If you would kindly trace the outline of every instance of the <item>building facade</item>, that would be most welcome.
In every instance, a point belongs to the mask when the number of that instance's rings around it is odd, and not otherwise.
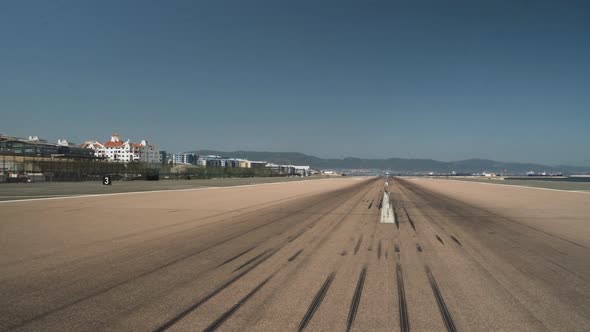
[[[121,162],[125,163],[130,162],[161,163],[160,154],[156,147],[143,140],[139,143],[132,143],[128,140],[124,141],[121,140],[118,134],[113,134],[110,140],[104,143],[96,141],[88,141],[81,145],[81,147],[93,150],[96,157],[102,158],[114,162]]]

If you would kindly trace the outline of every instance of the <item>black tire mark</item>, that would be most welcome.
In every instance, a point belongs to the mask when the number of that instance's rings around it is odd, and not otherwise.
[[[457,243],[458,245],[462,246],[461,242],[455,237],[452,235],[450,235],[451,239]]]
[[[350,331],[357,313],[361,298],[367,271],[367,266],[365,265],[360,273],[359,277],[353,298],[351,303],[347,320],[347,327],[346,331]]]
[[[357,243],[354,249],[354,254],[355,256],[358,252],[363,239],[363,234],[361,234],[361,235],[357,241]]]
[[[303,331],[321,304],[334,278],[335,274],[333,271],[327,278],[321,287],[316,294],[309,307],[306,313],[302,319],[298,328],[298,331]]]
[[[273,276],[270,276],[261,283],[251,291],[247,295],[241,299],[232,307],[217,319],[213,323],[203,330],[205,332],[210,332],[214,331],[219,327],[245,303],[265,285]]]
[[[429,267],[430,266],[425,265],[425,269],[434,294],[436,300],[444,323],[446,327],[448,332],[455,332],[457,331],[453,321],[450,313],[445,303],[441,293],[439,289],[435,279]]]
[[[416,231],[416,229],[415,225],[413,221],[409,215],[406,209],[404,207],[403,209],[404,211],[406,216],[410,223],[412,228],[413,228],[414,231]]]
[[[385,253],[385,259],[388,259],[388,250],[386,250]]]
[[[398,253],[400,252],[400,248],[398,244],[395,244],[394,246],[395,252],[399,252]]]
[[[230,279],[197,302],[193,304],[174,317],[169,320],[153,331],[164,331],[168,329],[182,319],[205,303],[219,293],[231,285],[271,257],[276,251],[269,254],[261,259],[257,262]]]
[[[420,245],[422,244],[416,243],[416,247],[418,252],[422,252],[423,250],[422,246]]]
[[[249,252],[255,248],[257,247],[255,246],[254,246],[250,248],[225,261],[219,265],[218,264],[217,268],[222,266],[244,255]]]
[[[399,231],[399,220],[396,212],[396,208],[393,207],[393,203],[391,206],[393,211],[394,218],[394,222],[396,226],[396,227]]]
[[[241,269],[246,266],[252,262],[256,260],[270,251],[272,250],[270,249],[267,250],[257,255],[244,263],[232,271],[235,272]]]
[[[437,234],[436,237],[440,243],[444,245],[444,243],[442,239],[443,238],[440,238]]]
[[[400,264],[398,262],[396,265],[398,294],[399,310],[400,332],[406,332],[410,331],[410,326],[409,317],[404,285],[403,276],[403,272]]]
[[[304,229],[300,231],[294,235],[288,238],[288,242],[292,242],[293,241],[303,234],[307,229]]]
[[[347,255],[347,251],[345,250],[341,252],[340,255],[342,256],[346,256]]]
[[[369,210],[372,206],[374,204],[372,203],[374,202],[371,202],[368,207]]]
[[[289,263],[290,262],[294,260],[301,254],[304,249],[302,249],[300,250],[290,257],[288,259]]]
[[[381,257],[382,249],[382,240],[379,240],[378,245],[378,259],[382,258]]]

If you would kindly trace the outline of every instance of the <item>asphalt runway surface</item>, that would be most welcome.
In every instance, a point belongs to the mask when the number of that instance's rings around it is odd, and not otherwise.
[[[45,331],[109,330],[118,331],[245,331],[486,331],[583,331],[590,327],[590,194],[429,179],[393,179],[375,178],[345,178],[189,191],[175,191],[0,203],[0,330]],[[383,190],[388,190],[397,224],[380,224]]]
[[[306,181],[325,178],[324,176],[313,176],[309,177],[267,177],[233,178],[197,179],[185,180],[175,179],[173,180],[163,179],[159,181],[147,181],[143,180],[127,181],[115,181],[110,185],[102,185],[102,181],[62,182],[44,182],[22,183],[0,183],[0,201],[58,197],[78,195],[91,195],[115,193],[138,192],[161,190],[173,190],[190,189],[212,187],[220,187],[246,185],[252,185],[264,183],[289,182],[294,181]]]

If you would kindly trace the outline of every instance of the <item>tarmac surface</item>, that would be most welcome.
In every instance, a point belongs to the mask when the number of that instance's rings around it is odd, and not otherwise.
[[[159,190],[175,190],[214,187],[221,187],[281,182],[304,181],[326,178],[323,176],[313,176],[309,177],[262,177],[240,178],[216,178],[212,179],[170,180],[163,179],[159,181],[146,181],[142,180],[130,181],[115,181],[110,185],[102,185],[101,181],[65,182],[45,182],[23,183],[0,183],[0,201],[29,199],[70,196],[77,195],[90,195],[116,193],[139,192]]]
[[[276,331],[471,331],[494,330],[517,331],[586,331],[590,325],[590,194],[442,180],[397,178],[387,180],[383,178],[340,178],[334,179],[200,190],[174,191],[0,203],[0,330],[45,331],[86,330],[149,331],[173,330]],[[395,213],[396,224],[380,224],[383,191],[388,190]]]

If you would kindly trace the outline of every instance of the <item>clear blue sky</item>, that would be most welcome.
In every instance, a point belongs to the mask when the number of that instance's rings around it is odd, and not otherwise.
[[[590,165],[590,8],[587,1],[354,1],[198,1],[82,1],[41,1],[13,0],[0,3],[0,133],[22,136],[35,135],[48,139],[66,138],[79,143],[87,139],[107,140],[113,131],[135,141],[145,138],[170,152],[194,149],[297,151],[324,157],[358,156],[372,158],[399,157],[430,158],[448,161],[471,158]]]

